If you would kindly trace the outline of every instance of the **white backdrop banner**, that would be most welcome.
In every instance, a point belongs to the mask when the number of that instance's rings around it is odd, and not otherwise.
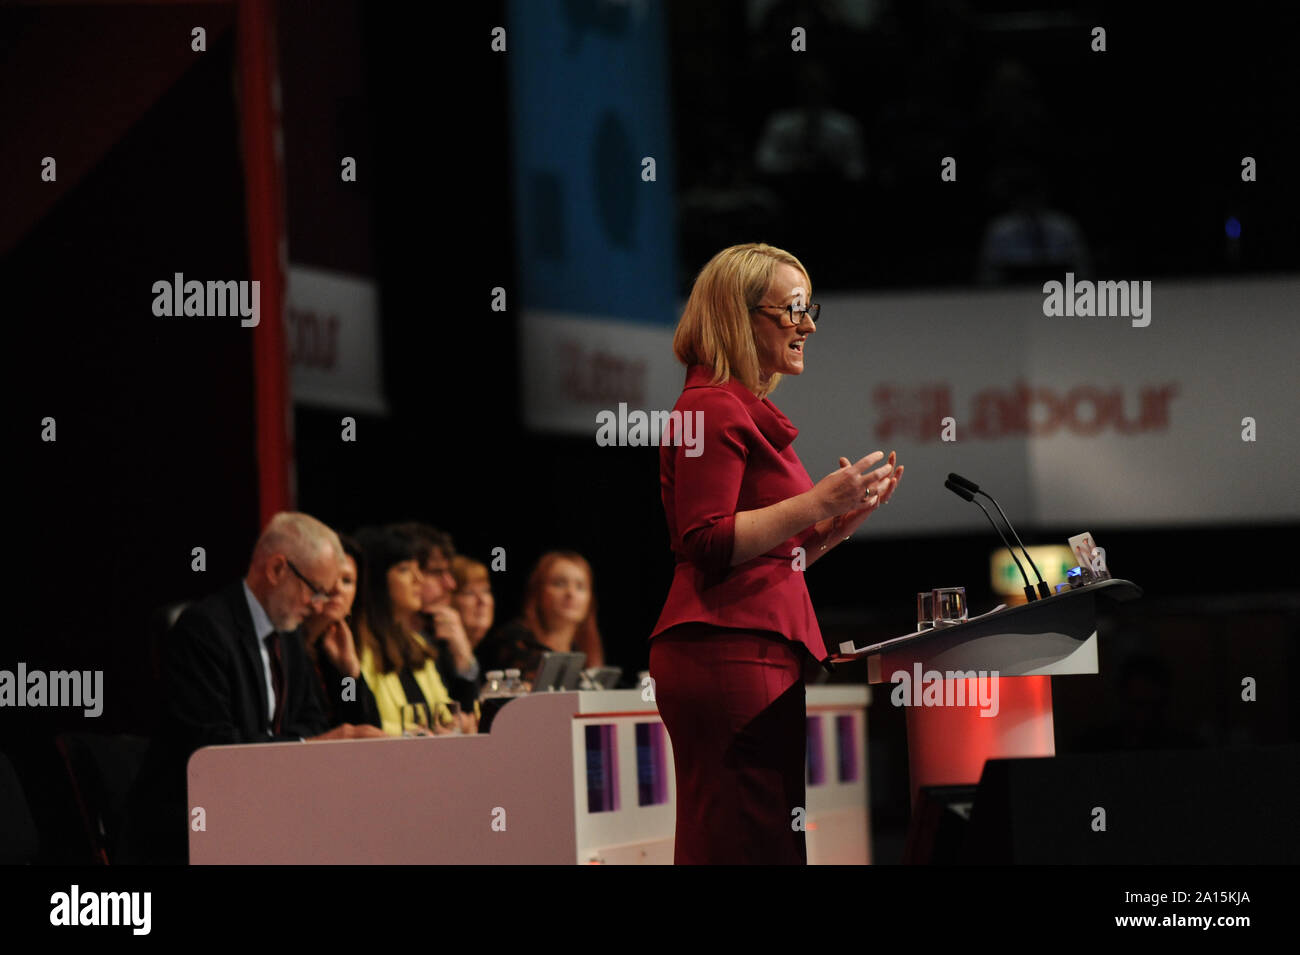
[[[879,534],[951,533],[988,527],[980,512],[942,487],[949,471],[959,472],[996,496],[1016,524],[1062,525],[1094,531],[1108,527],[1295,521],[1300,518],[1300,375],[1295,371],[1300,350],[1300,279],[1288,278],[1202,282],[1153,281],[1142,293],[1143,316],[1063,314],[1037,289],[881,295],[814,295],[824,308],[821,325],[808,342],[804,374],[785,378],[772,398],[801,431],[794,446],[815,481],[832,471],[840,454],[855,459],[873,450],[896,450],[907,471],[897,497],[859,533]],[[599,412],[618,413],[620,401],[648,412],[672,408],[685,375],[671,354],[671,328],[531,312],[522,323],[526,418],[531,428],[597,435]]]
[[[291,393],[294,403],[381,414],[388,412],[383,390],[376,286],[370,279],[293,264],[289,267],[286,318],[286,335],[291,371]]]

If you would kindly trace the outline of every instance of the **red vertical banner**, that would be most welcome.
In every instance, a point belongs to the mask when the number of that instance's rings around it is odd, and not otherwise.
[[[260,283],[260,322],[253,330],[254,396],[260,527],[277,511],[291,509],[294,501],[292,417],[286,332],[284,317],[287,269],[283,184],[283,139],[280,118],[280,92],[276,52],[275,3],[271,0],[238,0],[237,29],[240,119],[245,177],[251,279]]]

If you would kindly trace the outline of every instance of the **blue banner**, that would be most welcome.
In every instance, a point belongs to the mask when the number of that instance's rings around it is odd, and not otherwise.
[[[672,326],[676,321],[674,205],[665,16],[661,3],[608,0],[512,0],[508,7],[507,42],[510,76],[514,198],[523,308]],[[654,181],[645,181],[646,156],[654,160]]]

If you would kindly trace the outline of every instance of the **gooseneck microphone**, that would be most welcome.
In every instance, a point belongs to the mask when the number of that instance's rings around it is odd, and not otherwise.
[[[1051,589],[1042,578],[1041,574],[1020,539],[1013,526],[996,500],[986,492],[982,491],[978,485],[954,473],[949,473],[948,480],[973,494],[981,494],[993,502],[1011,534],[1029,562],[1038,580],[1038,592],[1044,598],[1051,596]]]
[[[965,500],[975,503],[985,515],[1003,542],[1020,572],[1025,583],[1024,590],[1027,600],[1031,602],[1038,599],[1020,562],[1002,530],[981,503],[974,500],[974,493],[968,488],[958,483],[953,479],[957,476],[950,474],[949,478],[945,483],[945,487]]]

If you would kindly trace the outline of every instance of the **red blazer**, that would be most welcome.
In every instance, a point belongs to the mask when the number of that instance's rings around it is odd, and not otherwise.
[[[802,572],[794,569],[794,547],[806,545],[816,532],[812,526],[745,563],[730,568],[736,512],[765,507],[812,488],[813,482],[791,446],[798,430],[770,400],[758,398],[737,381],[711,386],[712,369],[696,364],[687,370],[685,387],[673,410],[682,413],[681,428],[671,419],[660,440],[661,493],[676,564],[670,592],[651,637],[681,623],[698,622],[735,628],[770,631],[805,645],[818,662],[828,657]]]

